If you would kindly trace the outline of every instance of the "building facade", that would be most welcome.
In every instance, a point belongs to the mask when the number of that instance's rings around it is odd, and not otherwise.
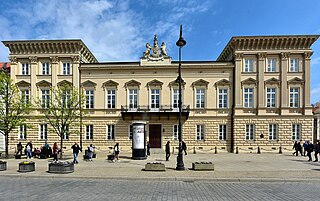
[[[182,104],[183,139],[190,150],[196,151],[255,152],[259,149],[266,152],[278,152],[280,147],[291,150],[294,141],[314,140],[312,108],[310,101],[310,58],[312,54],[311,46],[320,37],[316,35],[298,35],[294,36],[256,36],[232,37],[216,61],[182,61]],[[82,89],[86,100],[84,107],[88,114],[83,119],[83,127],[80,134],[70,134],[65,141],[67,147],[76,141],[86,146],[92,143],[100,150],[107,150],[118,141],[124,151],[130,151],[132,143],[132,121],[146,121],[146,138],[150,143],[152,151],[162,150],[168,140],[172,142],[174,148],[178,146],[178,119],[179,115],[178,102],[179,93],[177,80],[178,70],[178,61],[172,61],[165,48],[165,42],[158,46],[158,39],[155,35],[152,46],[147,42],[145,51],[139,62],[99,62],[81,40],[16,41],[3,41],[4,45],[10,49],[11,77],[24,94],[30,95],[30,101],[37,97],[50,98],[48,88],[67,82]],[[32,141],[39,147],[46,139],[51,143],[59,140],[57,135],[49,132],[48,126],[40,111],[35,109],[27,123],[33,125],[30,129],[18,128],[10,137],[10,146],[14,146],[20,140]]]

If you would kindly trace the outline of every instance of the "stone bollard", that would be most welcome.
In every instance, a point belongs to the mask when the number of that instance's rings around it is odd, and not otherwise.
[[[258,146],[257,154],[261,154],[260,147]]]
[[[194,146],[193,153],[194,154],[196,154],[196,150]]]
[[[217,147],[215,147],[215,152],[213,153],[217,154]]]
[[[236,149],[236,154],[239,154],[239,151],[237,146]]]
[[[279,150],[279,154],[282,154],[282,147],[280,145]]]

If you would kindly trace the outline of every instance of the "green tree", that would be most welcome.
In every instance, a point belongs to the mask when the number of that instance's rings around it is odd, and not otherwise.
[[[37,101],[37,105],[41,108],[41,111],[44,115],[47,121],[52,128],[53,131],[59,136],[60,140],[60,150],[61,148],[60,156],[61,160],[63,153],[63,141],[66,135],[67,137],[72,132],[77,133],[79,127],[81,123],[82,116],[84,116],[84,111],[82,108],[84,98],[82,93],[73,86],[67,83],[64,83],[58,86],[50,88],[50,97],[48,98],[43,97]]]
[[[31,107],[32,106],[30,103],[29,98],[22,96],[17,86],[13,82],[10,78],[10,76],[3,71],[0,71],[0,129],[3,133],[5,137],[5,152],[7,159],[9,155],[8,144],[9,146],[9,134],[16,128],[20,126],[25,124],[26,119],[26,115],[30,113]]]

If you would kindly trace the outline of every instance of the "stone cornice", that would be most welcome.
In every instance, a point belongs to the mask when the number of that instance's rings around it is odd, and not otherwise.
[[[81,62],[91,63],[95,63],[99,62],[87,47],[80,39],[75,39],[73,40],[34,40],[12,41],[2,41],[5,46],[9,48],[10,51],[10,55],[34,55],[49,54],[53,55],[60,54],[78,54],[81,58]],[[76,60],[80,61],[80,58]]]
[[[227,45],[217,59],[217,61],[230,61],[234,60],[234,55],[235,51],[252,51],[257,50],[255,51],[278,50],[310,50],[311,45],[320,37],[320,35],[285,35],[281,36],[244,36],[232,37]]]

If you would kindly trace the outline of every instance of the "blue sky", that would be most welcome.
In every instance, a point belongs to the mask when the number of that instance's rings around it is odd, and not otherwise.
[[[116,1],[104,0],[0,0],[0,40],[43,39],[63,39],[78,38],[83,40],[99,61],[138,61],[145,49],[145,42],[153,43],[153,34],[158,34],[159,42],[166,41],[168,54],[174,60],[178,60],[178,50],[175,44],[179,34],[179,25],[183,23],[183,36],[188,43],[183,49],[183,60],[215,60],[232,36],[247,35],[276,35],[299,34],[320,34],[320,0],[188,0],[120,0]],[[313,46],[314,53],[312,57],[311,82],[311,99],[313,104],[320,100],[320,38]],[[8,61],[8,51],[1,43],[0,48],[0,61]]]

